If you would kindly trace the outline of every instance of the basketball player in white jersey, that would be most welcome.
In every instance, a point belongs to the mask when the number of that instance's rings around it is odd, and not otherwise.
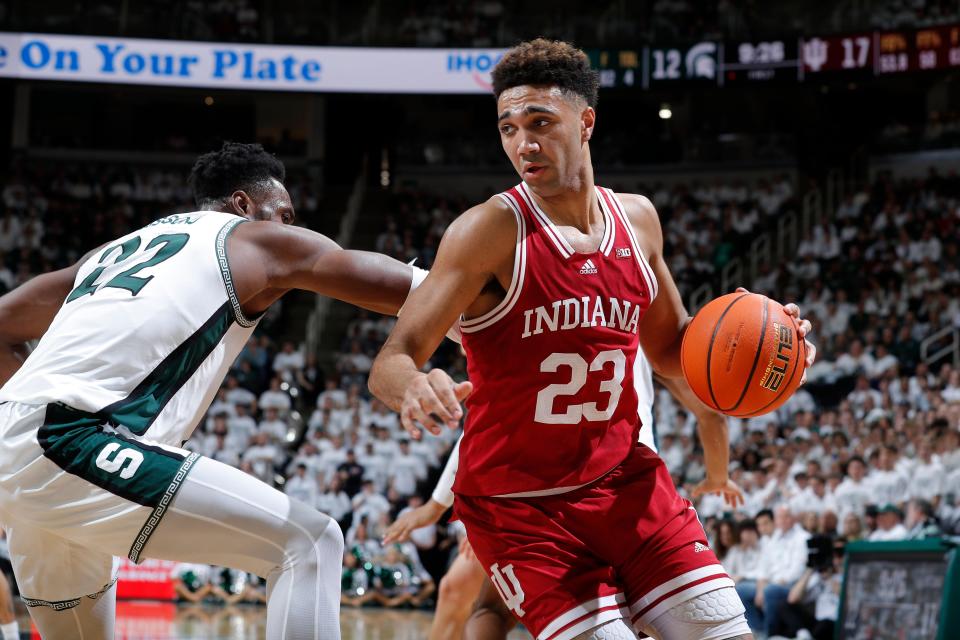
[[[437,605],[430,633],[429,640],[470,639],[496,640],[504,637],[516,622],[487,578],[483,568],[464,539],[461,551],[441,580]],[[423,505],[399,517],[388,529],[384,539],[384,544],[408,540],[412,530],[436,523],[454,503],[453,486],[459,460],[459,439],[447,462],[430,499]],[[712,469],[726,469],[728,465],[728,438],[726,418],[702,404],[682,378],[662,378],[657,378],[696,417],[701,438],[711,438],[724,446],[705,448],[705,462]],[[634,364],[634,377],[638,398],[638,412],[642,427],[639,434],[639,442],[658,452],[653,416],[654,388],[654,373],[648,360],[640,349]],[[745,500],[735,483],[729,482],[721,493],[731,508],[735,508]],[[706,493],[703,482],[693,489],[694,497]]]
[[[30,614],[45,640],[113,638],[117,556],[137,562],[150,558],[228,566],[266,577],[268,584],[267,638],[339,639],[339,599],[343,536],[335,521],[241,471],[180,448],[202,418],[230,366],[268,307],[291,288],[308,290],[384,313],[395,313],[425,273],[379,254],[344,250],[322,235],[290,225],[295,214],[284,182],[284,165],[258,145],[230,144],[199,159],[190,175],[199,210],[165,217],[92,251],[74,266],[34,278],[0,299],[0,521],[7,529],[15,574]],[[24,362],[20,344],[39,338],[38,347]]]

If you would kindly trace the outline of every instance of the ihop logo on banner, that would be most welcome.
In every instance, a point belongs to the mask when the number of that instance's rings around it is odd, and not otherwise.
[[[447,72],[457,74],[466,73],[471,75],[475,83],[486,90],[492,90],[491,77],[491,71],[503,56],[504,50],[479,51],[473,50],[450,51],[447,55]]]

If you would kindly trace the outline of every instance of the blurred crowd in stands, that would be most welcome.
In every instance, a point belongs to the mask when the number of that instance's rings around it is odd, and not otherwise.
[[[338,2],[317,4],[302,1],[277,5],[261,0],[191,0],[173,3],[151,0],[139,2],[134,12],[124,3],[99,1],[43,7],[25,0],[0,1],[0,24],[5,30],[82,33],[93,35],[326,45],[496,47],[510,45],[532,34],[571,40],[586,46],[636,46],[638,41],[687,41],[811,32],[917,27],[956,22],[960,14],[957,0],[875,0],[835,3],[806,3],[796,0],[775,3],[735,2],[728,0],[645,0],[629,3],[606,0],[586,7],[572,0],[555,0],[549,12],[531,11],[524,3],[512,0],[344,3]]]
[[[775,413],[747,420],[729,419],[733,479],[744,489],[746,503],[733,510],[713,495],[696,503],[714,549],[736,581],[755,630],[794,636],[800,628],[824,638],[836,616],[838,543],[855,540],[894,540],[960,532],[960,372],[947,357],[927,364],[921,344],[939,331],[948,345],[950,328],[960,329],[960,177],[932,172],[923,180],[896,181],[887,176],[849,194],[802,238],[792,258],[761,265],[750,289],[797,303],[812,322],[819,355],[805,387]],[[298,342],[275,338],[266,324],[250,339],[187,447],[242,469],[335,517],[347,537],[342,601],[349,605],[419,606],[431,602],[437,582],[464,533],[458,522],[419,529],[408,544],[383,546],[379,539],[394,518],[427,498],[459,433],[411,440],[395,414],[370,396],[365,382],[372,362],[394,320],[359,311],[345,330],[338,354],[326,368]],[[0,192],[0,290],[9,289],[40,272],[67,264],[98,244],[170,211],[191,207],[182,176],[170,171],[120,169],[92,172],[64,169],[15,172]],[[664,221],[666,257],[682,292],[710,280],[799,201],[795,184],[784,175],[750,181],[698,181],[687,185],[613,186],[650,195]],[[429,268],[444,230],[467,205],[462,199],[403,189],[390,196],[382,227],[371,248]],[[664,390],[659,390],[655,410],[660,452],[683,493],[704,477],[705,468],[693,418]],[[177,579],[187,593],[208,597],[258,599],[256,581],[194,567],[180,567]],[[466,362],[456,346],[447,340],[428,366],[446,368],[456,380],[466,378]],[[294,201],[311,197],[293,181]]]

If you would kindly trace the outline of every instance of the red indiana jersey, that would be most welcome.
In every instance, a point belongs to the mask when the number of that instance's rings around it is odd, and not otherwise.
[[[523,183],[498,196],[513,209],[518,227],[512,282],[502,302],[487,314],[461,322],[469,376],[475,389],[465,402],[468,410],[460,452],[460,467],[453,490],[458,494],[480,496],[524,496],[557,493],[589,483],[623,462],[637,441],[640,426],[633,376],[640,320],[657,294],[657,283],[616,195],[610,189],[595,188],[605,222],[605,231],[597,251],[577,254],[534,200],[529,188]]]

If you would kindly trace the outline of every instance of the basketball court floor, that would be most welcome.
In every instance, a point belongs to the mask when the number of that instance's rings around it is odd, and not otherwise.
[[[121,601],[118,605],[118,613],[115,640],[184,640],[193,639],[216,640],[260,640],[265,638],[266,620],[266,608],[261,606],[218,607],[207,605],[180,605],[168,603]],[[429,611],[393,610],[374,608],[352,609],[344,608],[341,614],[342,640],[421,640],[426,639],[433,613]],[[39,634],[32,633],[26,609],[18,603],[18,613],[22,638],[39,639]],[[509,634],[509,640],[531,640],[531,635],[521,630]]]

